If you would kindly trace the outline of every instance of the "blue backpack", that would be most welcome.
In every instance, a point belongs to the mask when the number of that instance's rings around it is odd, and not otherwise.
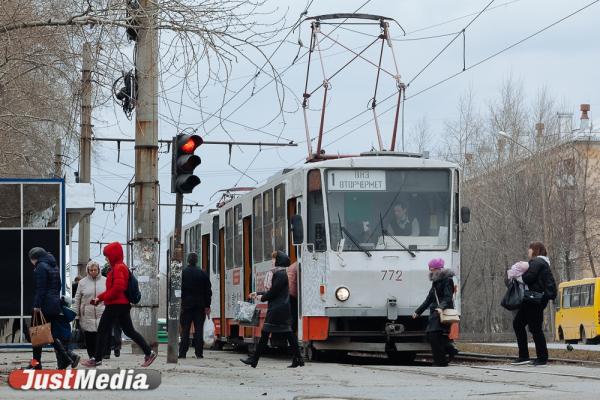
[[[125,294],[131,304],[138,304],[141,299],[141,292],[139,288],[139,283],[137,279],[131,270],[129,270],[129,276],[127,288]]]

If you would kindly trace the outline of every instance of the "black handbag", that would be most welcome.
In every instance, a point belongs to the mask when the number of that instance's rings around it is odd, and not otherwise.
[[[525,290],[524,293],[523,302],[525,303],[537,305],[542,305],[544,301],[544,293],[531,290]]]
[[[524,296],[524,285],[515,279],[511,279],[508,285],[507,291],[501,301],[501,306],[508,310],[516,310],[520,308],[523,302]]]

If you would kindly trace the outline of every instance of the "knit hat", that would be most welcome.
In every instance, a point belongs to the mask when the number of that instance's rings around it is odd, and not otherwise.
[[[29,258],[30,259],[39,260],[39,259],[47,254],[46,250],[40,247],[35,247],[30,249],[28,254]]]
[[[435,258],[431,260],[430,260],[428,264],[428,267],[431,269],[441,269],[444,267],[445,263],[443,259],[439,258]]]
[[[289,267],[291,263],[290,259],[289,258],[285,253],[281,251],[277,251],[276,253],[275,262],[275,266],[280,267]]]

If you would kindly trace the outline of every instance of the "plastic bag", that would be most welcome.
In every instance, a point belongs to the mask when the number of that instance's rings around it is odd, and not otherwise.
[[[515,279],[511,279],[509,283],[508,288],[501,302],[501,306],[508,310],[516,310],[520,308],[523,302],[524,294],[524,285],[519,282]]]
[[[203,331],[203,338],[205,346],[211,347],[214,345],[215,339],[215,327],[214,323],[210,317],[207,317],[207,318],[204,324]]]
[[[257,306],[253,303],[238,301],[237,310],[236,309],[235,319],[242,325],[257,326],[259,322],[259,316],[260,310],[255,307]]]

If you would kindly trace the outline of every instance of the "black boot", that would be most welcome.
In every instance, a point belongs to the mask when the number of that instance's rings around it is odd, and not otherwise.
[[[72,351],[68,350],[67,353],[71,360],[72,360],[71,364],[71,368],[75,369],[78,365],[81,359],[81,357]]]
[[[240,359],[241,362],[254,368],[256,368],[258,361],[258,359],[254,357],[250,356],[248,358],[244,359]]]
[[[302,367],[305,365],[302,356],[295,356],[292,361],[292,364],[287,367],[290,368]]]
[[[55,350],[57,361],[57,369],[62,370],[72,365],[74,360],[72,360],[64,347],[62,343],[59,339],[54,338],[53,346]]]

